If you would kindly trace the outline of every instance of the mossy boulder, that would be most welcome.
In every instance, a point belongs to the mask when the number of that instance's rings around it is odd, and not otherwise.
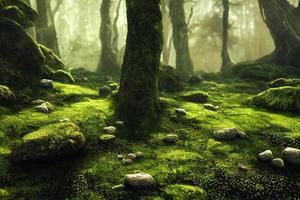
[[[202,92],[198,91],[194,91],[186,93],[182,95],[181,94],[181,98],[186,101],[197,103],[204,103],[208,102],[208,98],[210,97],[206,94]]]
[[[300,84],[300,79],[294,79],[296,78],[292,79],[280,78],[278,79],[277,79],[267,84],[267,87],[270,88],[275,88],[285,86],[299,86]]]
[[[184,83],[182,78],[178,71],[174,68],[170,66],[163,63],[161,63],[159,75],[159,90],[165,92],[177,92],[182,91],[184,87]]]
[[[45,65],[47,66],[53,70],[60,70],[64,69],[65,66],[63,62],[52,50],[48,48],[43,45],[39,44],[39,46],[42,52],[45,57]]]
[[[11,160],[15,162],[26,161],[46,160],[55,159],[76,152],[84,147],[85,143],[85,139],[84,135],[80,132],[80,128],[71,122],[61,123],[48,125],[34,132],[28,134],[23,137],[21,141],[17,142],[12,148]]]
[[[286,86],[284,87],[272,88],[265,91],[264,91],[253,98],[252,101],[256,106],[264,107],[269,109],[281,111],[285,111],[299,113],[300,111],[300,87],[296,87]]]
[[[167,186],[164,190],[167,195],[171,197],[171,199],[176,200],[205,200],[207,196],[206,191],[203,189],[197,186],[184,185],[180,184],[174,184],[176,185],[171,185]]]
[[[31,83],[35,80],[39,80],[43,76],[44,68],[44,56],[38,45],[25,31],[19,24],[12,20],[5,18],[0,18],[0,75],[0,79],[2,83],[10,83],[14,84],[20,81],[22,82],[27,81]],[[37,77],[34,80],[33,77]]]
[[[15,95],[8,87],[0,85],[0,104],[10,104],[15,102],[16,101],[16,97]]]

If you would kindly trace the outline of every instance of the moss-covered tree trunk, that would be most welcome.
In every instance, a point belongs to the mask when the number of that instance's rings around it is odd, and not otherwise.
[[[169,0],[170,17],[171,19],[173,30],[173,41],[176,52],[176,68],[185,76],[191,75],[193,72],[193,65],[192,60],[190,55],[189,44],[188,33],[188,29],[185,17],[184,6],[184,0]]]
[[[120,71],[120,69],[119,65],[117,61],[117,55],[113,47],[113,32],[110,14],[111,2],[111,0],[104,0],[102,1],[101,10],[101,20],[100,35],[100,39],[102,47],[101,54],[99,61],[98,68],[97,70],[101,73],[105,75],[119,75]]]
[[[154,125],[159,118],[158,77],[163,40],[162,25],[162,14],[160,8],[160,0],[126,0],[127,9],[128,31],[124,61],[123,63],[121,76],[120,87],[118,95],[118,115],[125,120],[131,128],[136,129],[147,127],[150,125]]]
[[[288,65],[292,65],[300,67],[300,58],[299,54],[300,50],[300,16],[299,7],[294,7],[289,4],[287,0],[259,0],[259,3],[264,21],[268,27],[275,44],[275,51],[271,54],[261,59],[261,61],[273,62],[279,64]]]
[[[221,54],[222,60],[222,64],[221,71],[225,71],[227,67],[228,67],[233,64],[229,53],[228,46],[228,37],[229,21],[229,17],[230,5],[229,0],[222,0],[223,2],[223,20],[222,18],[223,24],[222,42],[222,50]]]
[[[51,7],[50,0],[36,0],[37,6],[38,15],[38,19],[36,23],[36,37],[38,42],[51,49],[58,55],[60,55],[57,37],[55,26],[54,19]]]

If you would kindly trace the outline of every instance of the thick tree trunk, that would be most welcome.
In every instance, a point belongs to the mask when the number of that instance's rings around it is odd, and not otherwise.
[[[233,64],[229,53],[228,46],[228,35],[229,17],[230,5],[229,0],[222,0],[223,2],[223,23],[222,43],[222,51],[221,55],[222,59],[222,64],[221,71],[225,71],[227,67],[228,67]]]
[[[176,52],[176,67],[184,76],[188,76],[192,74],[193,72],[193,65],[189,50],[188,29],[185,18],[184,7],[184,0],[170,0],[169,6],[170,12],[170,16],[173,28],[173,41]]]
[[[300,67],[300,58],[299,54],[300,50],[300,24],[299,26],[300,16],[298,11],[298,7],[294,7],[285,0],[259,0],[262,16],[265,22],[268,27],[275,44],[275,51],[271,54],[261,59],[260,61],[264,61],[276,63],[278,64],[289,65]]]
[[[51,49],[59,56],[60,56],[56,31],[55,26],[54,19],[51,7],[50,0],[36,0],[37,6],[37,10],[39,15],[36,24],[36,33],[37,41],[47,47]]]
[[[102,44],[101,55],[99,61],[98,67],[97,71],[105,75],[116,76],[114,75],[119,75],[120,71],[120,69],[119,65],[117,61],[117,56],[113,48],[113,33],[111,19],[110,14],[111,4],[111,0],[104,0],[102,1],[101,10],[101,19],[100,36],[101,46]]]
[[[162,14],[160,8],[160,0],[126,0],[127,9],[128,31],[125,55],[122,69],[119,93],[118,96],[118,115],[125,120],[131,129],[137,129],[152,126],[158,121],[159,117],[158,77],[163,40],[162,25]]]

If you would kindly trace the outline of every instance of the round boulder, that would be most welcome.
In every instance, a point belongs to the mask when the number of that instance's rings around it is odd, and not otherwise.
[[[295,165],[300,166],[300,149],[293,148],[289,147],[288,147],[282,151],[282,155],[285,160],[290,163]]]
[[[285,166],[284,161],[280,158],[276,158],[272,160],[272,164],[277,167],[279,168],[283,168]]]
[[[155,183],[155,181],[153,177],[149,174],[144,173],[142,172],[138,172],[140,173],[128,174],[125,177],[124,185],[131,188],[136,189],[144,189],[153,186]]]
[[[271,150],[267,150],[265,151],[264,151],[258,154],[258,158],[263,161],[271,161],[273,158],[273,154]]]

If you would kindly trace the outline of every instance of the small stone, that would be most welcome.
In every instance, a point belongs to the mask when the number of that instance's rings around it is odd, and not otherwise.
[[[122,121],[116,121],[115,125],[116,123],[116,126],[121,127],[122,127],[126,124]]]
[[[237,136],[243,139],[249,138],[248,137],[248,135],[244,132],[239,132]]]
[[[288,147],[282,151],[282,155],[284,159],[285,160],[290,163],[295,165],[300,166],[300,149]]]
[[[215,106],[211,104],[204,104],[204,108],[208,110],[215,111],[217,111],[219,107],[217,106]]]
[[[124,159],[124,156],[122,155],[117,155],[117,158],[120,160]]]
[[[46,104],[44,103],[40,105],[35,107],[35,109],[37,112],[44,113],[48,114],[50,112]]]
[[[112,126],[107,126],[109,127],[106,127],[102,130],[107,134],[111,134],[112,135],[117,133],[117,131],[116,127]]]
[[[104,134],[100,136],[100,140],[103,142],[110,142],[115,141],[116,137],[114,135]]]
[[[33,105],[40,105],[46,102],[46,101],[39,99],[35,100],[30,103]]]
[[[181,108],[175,108],[175,113],[178,115],[187,115],[187,111]]]
[[[164,139],[165,142],[170,143],[176,143],[177,142],[179,138],[178,135],[174,134],[168,134]]]
[[[142,189],[150,187],[154,185],[155,183],[154,178],[149,174],[144,173],[142,172],[138,172],[140,173],[128,174],[125,176],[124,185],[128,187],[130,187],[136,189]]]
[[[245,165],[241,164],[238,164],[237,166],[240,171],[245,171],[243,172],[248,171],[248,169]]]
[[[272,164],[277,167],[282,168],[285,166],[284,161],[280,158],[276,158],[272,160]]]
[[[239,132],[236,128],[223,128],[218,130],[213,133],[214,138],[220,140],[230,140],[234,139],[238,136]]]
[[[273,154],[271,150],[267,150],[258,154],[258,158],[263,161],[271,161],[273,158]]]
[[[99,91],[99,96],[102,97],[106,97],[110,95],[111,93],[112,95],[112,91],[111,88],[107,86],[104,86],[100,88]]]
[[[89,82],[89,80],[86,76],[85,78],[84,76],[83,81],[88,82]]]
[[[123,159],[122,162],[124,165],[128,165],[133,163],[133,160],[129,159]]]
[[[45,88],[53,88],[54,86],[54,82],[52,80],[46,79],[42,79],[40,82],[41,86]]]
[[[135,160],[137,158],[135,154],[131,153],[130,152],[127,156],[128,159]]]
[[[116,83],[112,83],[108,84],[108,87],[112,90],[114,91],[118,89],[119,85]]]
[[[144,157],[144,153],[142,152],[137,152],[135,154],[137,159],[138,158],[143,158]]]

